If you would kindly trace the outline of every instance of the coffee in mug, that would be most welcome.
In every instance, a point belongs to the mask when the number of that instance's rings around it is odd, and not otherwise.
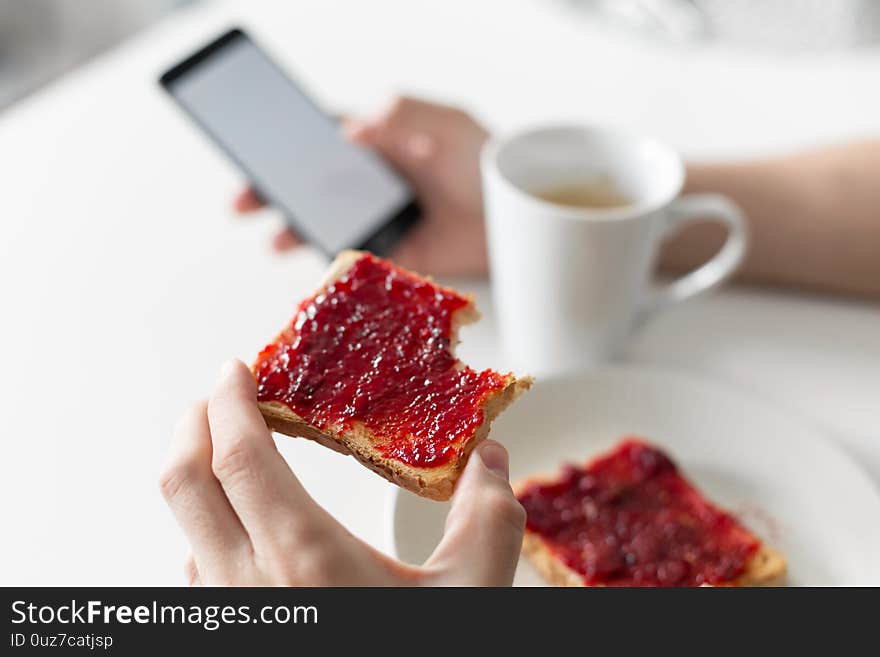
[[[665,307],[714,288],[733,274],[743,257],[747,242],[746,223],[738,206],[719,194],[680,195],[684,180],[684,167],[677,153],[657,141],[602,127],[565,125],[527,130],[486,144],[481,159],[492,290],[503,347],[511,369],[542,375],[587,368],[615,356],[636,327]],[[653,269],[661,242],[686,222],[713,219],[725,224],[729,232],[725,245],[709,262],[665,286],[652,285]]]
[[[596,208],[607,208],[622,207],[632,203],[621,191],[611,176],[607,175],[601,175],[592,178],[555,184],[538,188],[530,191],[534,196],[550,203],[573,207]]]

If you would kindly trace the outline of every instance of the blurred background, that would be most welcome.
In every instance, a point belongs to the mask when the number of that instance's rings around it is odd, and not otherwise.
[[[772,50],[813,51],[855,48],[876,45],[880,39],[880,3],[873,0],[545,0],[565,7],[573,19],[598,20],[615,29],[635,32],[647,38],[681,42],[730,42],[746,48],[763,48]],[[0,110],[54,78],[107,49],[181,6],[211,0],[0,0]]]
[[[196,0],[0,0],[0,110],[72,68],[111,47],[133,33],[154,22],[177,7],[190,3]]]

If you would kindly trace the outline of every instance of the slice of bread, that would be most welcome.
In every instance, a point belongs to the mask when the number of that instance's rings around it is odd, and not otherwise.
[[[586,587],[582,576],[556,557],[543,539],[536,533],[526,530],[523,541],[522,552],[530,561],[550,585],[564,587]],[[785,584],[786,566],[785,558],[777,551],[762,543],[759,549],[746,564],[744,572],[728,585],[732,586],[781,586]]]
[[[550,545],[538,532],[530,531],[527,526],[523,541],[522,552],[551,586],[582,587],[593,586],[585,582],[581,574],[571,568],[554,553]],[[743,572],[735,579],[723,585],[727,586],[784,586],[787,566],[783,555],[762,542],[756,551],[745,564]],[[517,482],[513,487],[518,499],[528,489],[536,485],[553,484],[559,480],[557,476],[534,476]]]
[[[311,424],[283,403],[275,401],[261,401],[259,407],[269,427],[282,434],[308,438],[340,453],[351,455],[364,465],[393,483],[424,497],[437,500],[449,500],[457,479],[464,467],[473,448],[488,435],[491,423],[507,406],[531,385],[531,377],[518,378],[510,374],[505,377],[504,386],[488,395],[482,404],[482,422],[471,435],[463,438],[461,451],[454,460],[435,467],[418,467],[385,455],[376,447],[383,442],[383,436],[375,434],[361,422],[355,421],[343,430],[327,429],[323,430]],[[335,259],[314,295],[318,295],[339,279],[365,254],[357,251],[344,251]],[[457,331],[460,326],[476,321],[480,316],[469,296],[467,305],[456,311],[452,318],[451,349],[457,342]],[[275,339],[289,339],[294,329],[289,326]],[[406,272],[410,276],[440,288],[428,279]]]

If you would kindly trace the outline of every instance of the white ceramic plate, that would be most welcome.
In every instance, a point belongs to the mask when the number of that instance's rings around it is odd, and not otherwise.
[[[493,426],[492,437],[504,443],[511,454],[511,480],[538,473],[553,473],[563,461],[581,462],[610,447],[625,434],[638,434],[663,447],[708,497],[736,514],[758,535],[785,554],[789,562],[789,585],[880,585],[880,494],[865,473],[844,453],[805,422],[726,386],[678,374],[623,368],[614,368],[576,377],[542,381],[513,405]],[[448,504],[429,501],[402,490],[394,490],[390,531],[397,556],[408,563],[423,563],[440,538]],[[544,582],[523,558],[516,573],[516,585],[540,585]]]

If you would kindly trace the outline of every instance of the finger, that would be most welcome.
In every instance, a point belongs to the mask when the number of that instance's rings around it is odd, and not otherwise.
[[[519,557],[525,523],[525,512],[515,497],[508,481],[508,456],[505,448],[495,441],[485,440],[474,450],[456,487],[442,540],[425,566],[439,569],[445,573],[444,580],[453,584],[475,586],[507,586],[511,584]]]
[[[187,557],[184,566],[184,574],[187,585],[193,587],[198,586],[202,586],[202,584],[197,565],[191,552]]]
[[[311,499],[278,451],[257,405],[255,380],[249,369],[239,361],[230,361],[224,368],[208,403],[208,416],[213,444],[213,471],[250,537],[255,549],[264,552],[273,552],[286,549],[310,547],[327,528],[329,516]]]
[[[272,240],[272,249],[278,252],[285,252],[296,248],[302,244],[302,242],[293,232],[288,229],[283,229],[274,236]]]
[[[262,208],[266,205],[256,191],[251,188],[247,188],[236,196],[233,203],[235,211],[241,214],[247,214]]]
[[[351,117],[344,117],[340,124],[343,136],[349,140],[356,143],[367,146],[373,146],[377,133],[378,122]]]
[[[437,140],[431,135],[425,132],[417,132],[409,134],[386,135],[379,131],[376,137],[369,138],[361,136],[351,138],[356,142],[376,149],[400,174],[418,187],[425,182],[425,178],[430,176],[439,148]]]
[[[161,489],[165,498],[203,567],[209,575],[221,577],[228,573],[240,553],[249,549],[249,540],[245,531],[212,471],[212,445],[207,416],[207,404],[202,402],[195,405],[184,414],[175,430],[167,463],[160,480]]]
[[[427,108],[438,108],[410,98],[397,98],[377,116],[368,120],[348,118],[343,120],[342,129],[345,136],[353,142],[376,149],[394,166],[407,176],[418,175],[419,169],[427,167],[439,151],[437,139],[430,132],[426,121],[422,120]]]

